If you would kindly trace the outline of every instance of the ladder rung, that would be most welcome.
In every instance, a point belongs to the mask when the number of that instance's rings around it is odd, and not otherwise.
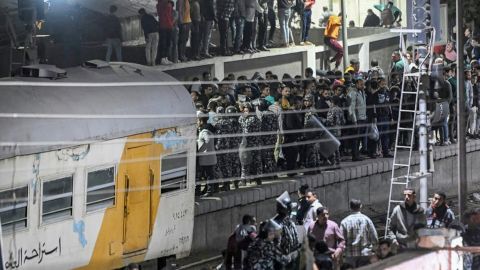
[[[396,145],[396,148],[407,149],[411,149],[412,147],[413,146],[400,145]]]
[[[412,110],[400,109],[400,112],[407,112],[412,113],[416,113],[416,110]]]
[[[418,93],[419,92],[406,91],[401,92],[404,94],[408,94],[417,95]]]
[[[391,178],[391,183],[394,184],[408,184],[406,183],[420,178],[427,177],[431,176],[431,173],[423,173],[417,172],[409,175],[405,175]],[[407,179],[407,182],[402,182],[396,181],[400,179]]]
[[[394,163],[393,166],[397,166],[406,167],[411,166],[408,164],[404,164]]]
[[[408,184],[408,182],[404,182],[392,181],[391,184],[400,185],[404,185]]]
[[[414,173],[408,176],[408,178],[410,181],[413,180],[425,177],[428,177],[432,175],[431,173],[423,173],[417,172],[415,173]]]
[[[407,130],[412,131],[415,129],[413,128],[408,128],[400,127],[397,129],[402,130]]]

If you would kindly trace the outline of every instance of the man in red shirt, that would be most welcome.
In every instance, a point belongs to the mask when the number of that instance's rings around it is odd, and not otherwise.
[[[172,64],[167,58],[169,50],[171,45],[174,22],[173,13],[173,5],[167,0],[158,0],[157,6],[156,6],[159,19],[159,29],[160,37],[159,48],[158,53],[159,51],[161,61],[159,62],[163,65]]]
[[[317,208],[317,220],[315,223],[311,224],[308,230],[308,234],[315,237],[316,242],[322,241],[326,242],[329,249],[332,253],[332,258],[335,264],[339,265],[343,251],[345,247],[345,240],[343,235],[337,223],[333,221],[329,220],[329,212],[328,208],[324,207]]]

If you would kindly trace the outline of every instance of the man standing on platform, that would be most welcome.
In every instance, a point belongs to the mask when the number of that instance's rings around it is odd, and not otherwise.
[[[155,65],[157,55],[159,39],[158,23],[154,17],[150,14],[146,13],[145,9],[141,8],[138,12],[141,17],[141,26],[144,33],[146,44],[146,59],[147,65],[151,66]]]
[[[120,62],[122,61],[122,31],[120,21],[115,14],[117,10],[117,6],[111,5],[109,9],[110,14],[108,15],[104,24],[105,34],[107,38],[106,41],[107,45],[106,62],[110,62],[112,51],[114,48],[116,56],[116,60]]]
[[[366,104],[365,83],[363,77],[357,77],[354,87],[350,87],[347,98],[348,106],[348,116],[350,122],[354,127],[350,131],[353,138],[351,139],[352,161],[361,161],[362,159],[359,152],[359,142],[365,141],[362,139],[366,137],[366,122],[367,118],[366,111]],[[361,146],[366,150],[366,144]]]
[[[315,0],[303,0],[304,4],[304,7],[302,19],[302,40],[300,44],[301,45],[313,45],[308,39],[311,22],[312,10],[313,5],[315,4]]]
[[[218,23],[220,38],[220,54],[224,56],[229,56],[233,54],[230,52],[228,44],[229,22],[232,17],[233,13],[235,9],[235,0],[221,0],[216,3]]]

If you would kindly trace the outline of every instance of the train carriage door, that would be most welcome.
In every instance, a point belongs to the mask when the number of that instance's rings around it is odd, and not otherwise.
[[[146,145],[127,149],[127,168],[125,178],[125,194],[124,217],[124,254],[141,251],[147,248],[150,235],[150,230],[151,194],[150,190],[151,186],[151,171],[150,167],[152,152],[152,145]]]

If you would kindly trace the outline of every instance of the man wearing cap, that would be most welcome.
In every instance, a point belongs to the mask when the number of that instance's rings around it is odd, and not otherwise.
[[[348,112],[348,119],[354,127],[350,131],[353,138],[351,139],[352,161],[359,161],[363,159],[360,157],[359,148],[359,142],[363,140],[366,136],[366,122],[367,118],[366,111],[366,94],[364,90],[365,88],[365,82],[363,77],[360,76],[356,78],[355,85],[349,88],[349,91],[347,96]],[[363,148],[366,149],[366,145],[362,145]]]
[[[416,193],[414,189],[406,188],[403,193],[405,197],[404,202],[401,203],[394,208],[390,218],[389,228],[387,228],[389,237],[392,241],[394,245],[398,245],[402,249],[415,247],[416,234],[415,230],[419,228],[425,227],[427,222],[424,209],[416,202]]]
[[[344,73],[350,73],[353,75],[351,76],[357,77],[359,76],[360,62],[356,59],[351,59],[350,61],[350,65],[346,68]]]
[[[281,237],[279,247],[283,255],[288,256],[292,259],[290,262],[282,268],[282,265],[276,263],[274,269],[298,269],[299,254],[300,244],[298,238],[298,234],[297,229],[293,221],[290,216],[292,209],[292,202],[289,195],[287,191],[286,191],[276,199],[277,203],[276,205],[277,211],[277,215],[272,219],[281,226]]]

